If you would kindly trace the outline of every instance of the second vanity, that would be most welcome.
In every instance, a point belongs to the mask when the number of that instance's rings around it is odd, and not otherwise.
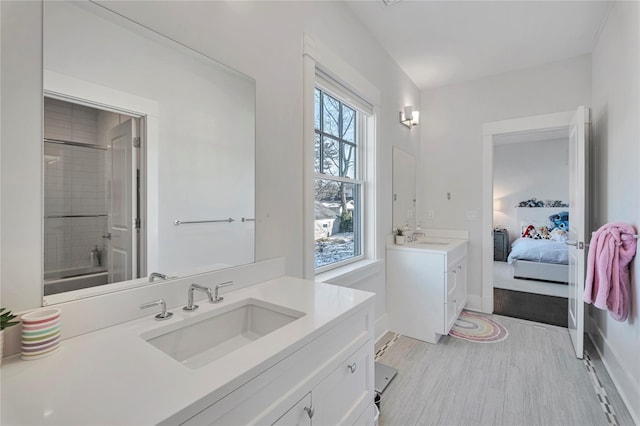
[[[390,322],[390,329],[401,334],[431,343],[437,343],[441,335],[447,335],[466,303],[467,299],[467,231],[428,231],[416,241],[402,245],[396,245],[389,240],[387,246],[387,289],[388,301],[387,306]]]
[[[200,308],[193,312],[183,312],[180,306],[173,309],[173,319],[155,322],[153,315],[63,341],[61,349],[49,357],[32,361],[22,361],[17,355],[5,359],[2,368],[2,424],[77,425],[174,424],[372,424],[375,412],[374,406],[373,293],[288,277],[281,277],[226,294],[223,303],[215,304],[199,301]],[[242,339],[252,333],[247,342],[229,340],[233,348],[198,349],[199,340],[208,338],[206,330],[208,319],[217,327],[231,328],[241,321],[246,323]],[[189,336],[184,330],[194,331],[198,337]],[[228,331],[233,335],[241,331]]]

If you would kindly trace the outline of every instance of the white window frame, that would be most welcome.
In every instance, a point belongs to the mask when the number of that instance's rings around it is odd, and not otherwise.
[[[367,197],[365,188],[368,165],[366,159],[366,146],[369,135],[367,133],[365,123],[371,114],[369,106],[362,106],[360,102],[354,102],[349,99],[349,95],[339,88],[327,81],[325,77],[317,73],[315,88],[319,88],[323,92],[336,99],[347,107],[352,108],[356,111],[356,136],[355,140],[356,150],[356,173],[355,178],[347,178],[323,174],[314,172],[314,180],[319,179],[349,183],[360,186],[359,203],[359,216],[358,221],[360,230],[356,231],[354,228],[354,244],[358,244],[360,248],[360,254],[338,262],[334,262],[314,269],[316,274],[335,269],[361,260],[365,258],[365,250],[367,237],[366,228],[365,210]],[[359,242],[355,242],[355,235],[357,231]],[[314,267],[315,265],[315,246],[314,248]],[[366,107],[369,111],[363,111]],[[314,125],[314,135],[315,133],[315,123]]]
[[[303,72],[303,112],[304,194],[303,271],[305,279],[313,279],[317,273],[349,268],[350,272],[359,262],[376,260],[378,256],[376,248],[376,220],[377,202],[375,180],[376,158],[376,114],[380,107],[380,92],[348,64],[308,34],[305,34],[304,41]],[[316,176],[314,164],[315,152],[315,123],[314,92],[317,86],[349,105],[356,108],[361,119],[358,125],[363,139],[358,143],[361,188],[362,230],[361,255],[315,269],[314,213],[315,191],[314,185]]]

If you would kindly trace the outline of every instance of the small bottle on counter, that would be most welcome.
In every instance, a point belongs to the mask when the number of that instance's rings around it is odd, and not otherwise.
[[[97,246],[97,244],[90,252],[90,266],[93,267],[97,267],[101,266],[101,253]]]

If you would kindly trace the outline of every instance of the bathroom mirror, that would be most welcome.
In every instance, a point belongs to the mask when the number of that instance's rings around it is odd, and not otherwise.
[[[393,147],[392,185],[393,189],[393,224],[394,230],[398,228],[407,225],[411,228],[415,228],[416,223],[415,219],[416,199],[416,160],[414,156],[396,147]]]
[[[91,2],[44,2],[44,101],[43,176],[44,305],[149,283],[148,275],[156,271],[169,276],[183,276],[254,262],[255,80]]]

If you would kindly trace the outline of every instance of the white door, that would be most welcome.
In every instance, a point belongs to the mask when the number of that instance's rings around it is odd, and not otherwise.
[[[133,144],[134,137],[137,133],[136,120],[131,119],[111,129],[110,134],[109,159],[109,179],[110,183],[109,202],[109,240],[108,248],[109,282],[117,282],[129,280],[136,276],[136,252],[135,223],[134,219],[137,194],[135,188],[136,182],[135,178],[136,174],[135,150]]]
[[[569,333],[578,359],[583,359],[584,319],[584,307],[583,296],[587,253],[586,249],[588,220],[587,213],[587,149],[588,135],[589,109],[582,106],[577,109],[570,127],[569,154],[569,206],[569,227],[568,238],[569,270],[568,325]]]

